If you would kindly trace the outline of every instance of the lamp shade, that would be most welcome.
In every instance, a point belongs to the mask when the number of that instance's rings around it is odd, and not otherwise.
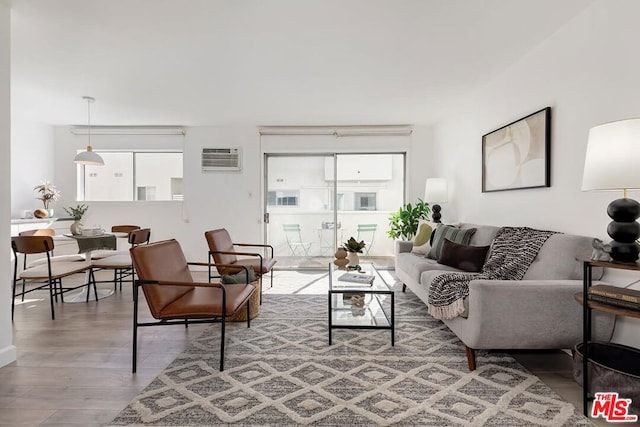
[[[425,201],[432,203],[446,203],[448,200],[447,182],[445,178],[427,178],[425,186]]]
[[[590,129],[584,167],[582,186],[582,191],[597,190],[615,190],[640,189],[640,118],[636,118],[603,124]]]
[[[92,147],[88,145],[87,151],[78,153],[75,157],[74,160],[75,163],[85,165],[102,166],[104,165],[104,161],[101,156],[96,153],[92,151]]]

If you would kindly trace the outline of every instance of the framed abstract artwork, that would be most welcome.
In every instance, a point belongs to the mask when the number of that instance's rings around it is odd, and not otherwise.
[[[550,187],[551,108],[547,107],[486,134],[482,138],[482,192],[487,192],[544,187]]]

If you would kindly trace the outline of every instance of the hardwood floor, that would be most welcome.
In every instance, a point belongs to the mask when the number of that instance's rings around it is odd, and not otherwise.
[[[36,300],[17,305],[13,329],[14,342],[18,349],[18,361],[0,369],[0,425],[15,426],[99,426],[108,424],[135,396],[181,352],[190,338],[200,334],[205,325],[191,325],[187,330],[183,327],[143,328],[140,337],[138,373],[131,375],[131,327],[132,297],[130,284],[125,284],[123,290],[97,302],[56,304],[56,320],[51,321],[47,292],[35,292],[29,295]],[[571,378],[571,360],[565,352],[517,352],[514,356],[566,399],[580,406],[580,389]],[[141,304],[143,316],[150,318],[145,304]],[[278,276],[277,272],[274,287],[266,292],[277,292]],[[111,289],[111,284],[100,284],[100,289]],[[111,273],[103,273],[102,278],[110,277]]]

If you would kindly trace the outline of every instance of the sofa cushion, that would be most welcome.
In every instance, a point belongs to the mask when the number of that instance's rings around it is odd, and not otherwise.
[[[551,236],[549,238],[542,247],[523,278],[523,280],[583,280],[583,266],[582,262],[577,261],[575,257],[589,259],[592,251],[592,242],[593,238],[582,236],[558,233]],[[593,279],[598,280],[603,274],[602,269],[597,269],[593,268]]]
[[[441,265],[435,260],[430,259],[411,253],[405,253],[396,254],[395,266],[396,270],[401,270],[415,282],[419,282],[420,280],[421,273],[425,271],[436,269]]]
[[[483,225],[468,223],[461,223],[458,228],[465,229],[470,229],[475,228],[476,230],[473,234],[469,243],[470,245],[477,246],[487,246],[491,245],[496,235],[501,227],[487,225]]]
[[[464,245],[453,242],[446,238],[438,261],[439,263],[469,272],[480,272],[485,262],[490,246],[478,246]]]
[[[461,244],[469,244],[472,236],[476,230],[475,228],[461,229],[456,227],[440,224],[435,231],[431,250],[428,255],[429,258],[437,260],[439,257],[446,238],[453,242]]]
[[[435,229],[437,224],[430,221],[424,220],[420,220],[418,226],[418,230],[414,239],[413,242],[412,252],[418,254],[424,255],[428,254],[431,248],[431,244],[430,243],[433,232]]]

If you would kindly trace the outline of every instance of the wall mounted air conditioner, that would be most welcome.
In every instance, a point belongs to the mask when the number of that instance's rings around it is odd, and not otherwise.
[[[240,148],[203,148],[201,160],[202,168],[202,173],[219,172],[234,172],[241,171],[242,152]]]

